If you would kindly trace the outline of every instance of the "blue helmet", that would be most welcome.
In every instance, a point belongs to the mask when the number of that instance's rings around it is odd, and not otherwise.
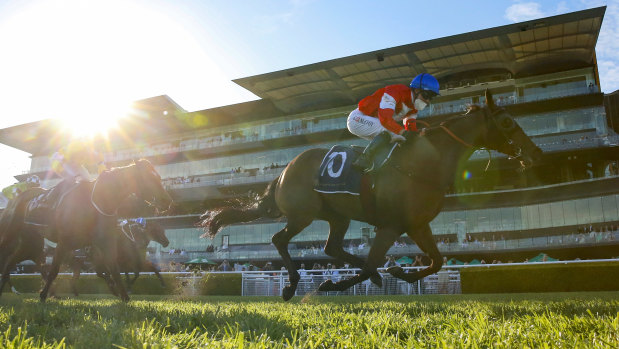
[[[439,83],[437,79],[433,75],[426,73],[421,73],[415,77],[409,85],[411,89],[415,88],[428,91],[431,91],[437,95],[440,95],[439,90]]]
[[[145,226],[146,224],[146,222],[144,218],[141,217],[136,219],[135,220],[136,223],[142,225],[140,226]]]

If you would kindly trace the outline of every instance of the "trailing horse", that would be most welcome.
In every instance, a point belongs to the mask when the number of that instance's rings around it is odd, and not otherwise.
[[[37,209],[41,211],[33,201],[42,198],[27,191],[18,196],[15,203],[9,203],[12,209],[4,212],[0,220],[0,250],[5,257],[0,265],[2,276],[0,283],[0,292],[8,279],[10,270],[24,255],[40,253],[42,246],[35,246],[25,237],[37,235],[57,243],[52,265],[46,277],[46,283],[40,294],[41,301],[45,301],[51,284],[57,276],[60,265],[71,251],[88,246],[92,246],[94,263],[103,267],[110,277],[121,299],[125,301],[129,299],[125,288],[121,280],[117,261],[118,249],[117,212],[123,201],[133,194],[144,201],[150,202],[161,209],[170,207],[172,200],[161,184],[161,178],[152,165],[146,160],[139,160],[130,165],[111,169],[100,174],[95,182],[83,182],[73,185],[69,191],[62,194],[49,212],[45,215],[46,219],[42,222],[39,215],[35,215]],[[36,223],[31,222],[36,218]]]
[[[119,271],[125,273],[127,289],[130,291],[133,285],[138,278],[140,272],[153,272],[159,280],[162,287],[166,286],[157,266],[146,258],[146,251],[148,244],[152,241],[158,242],[164,247],[168,247],[169,241],[165,235],[165,230],[159,224],[152,222],[146,222],[144,226],[138,223],[132,222],[124,222],[118,228],[119,234],[121,238],[117,239],[118,249],[117,262],[119,266]],[[78,293],[76,282],[80,275],[80,271],[82,264],[78,262],[73,272],[72,285],[73,292],[77,297]],[[104,278],[110,287],[110,276],[105,272],[104,266],[94,265],[98,276]],[[128,273],[133,273],[134,277],[130,278]]]
[[[369,278],[375,283],[383,285],[377,270],[383,264],[385,255],[396,239],[405,233],[432,259],[431,265],[418,272],[406,273],[399,267],[388,268],[388,272],[394,276],[412,283],[441,269],[442,263],[441,255],[433,238],[429,224],[442,209],[445,193],[458,175],[458,168],[479,148],[492,149],[519,160],[524,168],[541,158],[541,151],[505,110],[494,105],[490,92],[486,91],[487,106],[474,108],[466,114],[450,118],[439,125],[425,130],[420,137],[401,145],[400,149],[394,152],[388,164],[373,174],[374,187],[375,213],[370,213],[364,208],[359,197],[346,194],[325,194],[313,190],[316,176],[327,149],[311,149],[304,152],[291,161],[277,179],[270,184],[258,203],[248,208],[225,208],[219,212],[207,213],[200,223],[212,237],[225,225],[252,220],[261,217],[284,215],[287,219],[287,224],[282,230],[273,235],[272,240],[289,272],[290,285],[283,288],[283,297],[286,301],[294,295],[300,276],[287,250],[288,242],[316,219],[327,221],[331,227],[324,253],[361,269],[361,274],[334,283],[329,280],[320,284],[319,291],[341,291]],[[343,250],[343,240],[351,219],[368,222],[376,226],[376,235],[366,261]]]

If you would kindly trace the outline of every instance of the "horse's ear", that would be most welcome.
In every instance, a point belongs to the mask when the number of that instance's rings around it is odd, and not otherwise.
[[[495,109],[496,107],[493,98],[492,94],[489,89],[486,89],[485,91],[485,95],[486,105],[491,109]]]

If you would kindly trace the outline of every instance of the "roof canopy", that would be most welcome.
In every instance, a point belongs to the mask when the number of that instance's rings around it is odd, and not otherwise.
[[[606,7],[592,9],[498,27],[376,51],[234,80],[238,84],[262,98],[271,100],[278,108],[287,113],[299,112],[319,108],[326,108],[356,103],[362,98],[386,84],[405,83],[418,74],[424,72],[433,74],[444,84],[454,77],[466,72],[493,71],[502,71],[514,77],[519,77],[595,65],[594,51]]]
[[[579,68],[595,65],[595,47],[606,7],[592,9],[410,44],[234,80],[238,84],[262,98],[261,100],[187,113],[167,96],[158,96],[134,102],[134,107],[145,112],[126,121],[122,134],[112,135],[112,141],[145,139],[182,132],[189,130],[275,117],[293,113],[352,105],[375,90],[388,84],[405,83],[419,73],[426,72],[435,75],[444,87],[454,81],[496,73],[519,77]],[[58,122],[50,119],[0,130],[0,142],[33,154],[50,153],[64,144],[70,135],[62,132]]]

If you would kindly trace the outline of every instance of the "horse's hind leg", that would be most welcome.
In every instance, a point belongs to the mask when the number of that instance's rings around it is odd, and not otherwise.
[[[408,236],[412,238],[424,253],[425,252],[430,258],[431,262],[430,266],[422,270],[408,273],[405,273],[401,267],[391,267],[386,270],[395,277],[399,278],[408,282],[412,283],[437,272],[440,270],[443,264],[443,260],[432,234],[429,224],[428,224],[418,230],[407,232]]]
[[[303,221],[289,219],[287,225],[280,231],[273,235],[272,240],[280,255],[289,274],[289,279],[290,285],[284,287],[282,295],[283,299],[287,301],[294,296],[300,277],[300,276],[288,252],[288,244],[293,237],[299,233],[313,221],[310,219]]]
[[[0,296],[1,294],[5,284],[9,283],[8,284],[12,287],[12,285],[10,282],[10,263],[7,261],[2,267],[2,276],[0,280]]]
[[[377,273],[377,268],[383,265],[386,253],[400,234],[394,230],[389,228],[379,228],[377,231],[376,236],[370,250],[367,261],[360,274],[348,279],[345,279],[335,283],[328,280],[322,283],[319,287],[319,291],[343,291],[355,285],[368,279],[375,273]]]
[[[58,243],[55,251],[51,267],[46,277],[46,281],[44,286],[40,293],[40,298],[41,302],[45,302],[48,295],[49,290],[53,282],[57,276],[60,268],[60,266],[65,257],[66,252],[62,243]]]
[[[361,258],[345,251],[343,247],[343,241],[351,220],[340,217],[340,218],[327,220],[330,225],[330,229],[327,241],[324,250],[326,254],[332,257],[349,263],[356,268],[363,268],[365,261]],[[378,272],[369,277],[373,283],[379,287],[382,287],[382,278]]]

